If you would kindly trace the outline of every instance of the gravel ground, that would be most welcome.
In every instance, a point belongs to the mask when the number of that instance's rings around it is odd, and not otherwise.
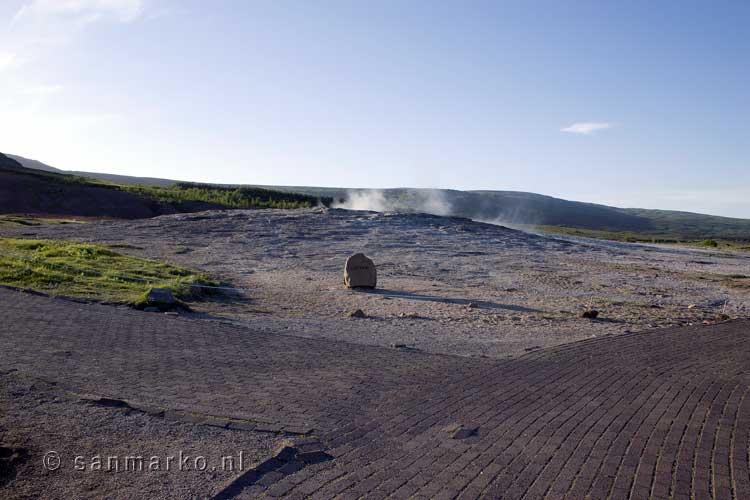
[[[243,290],[223,299],[195,305],[200,312],[250,325],[257,330],[386,346],[400,344],[429,352],[501,358],[518,356],[528,351],[592,337],[660,327],[716,321],[716,316],[747,317],[750,298],[750,273],[750,255],[668,246],[642,245],[544,237],[485,223],[420,214],[395,214],[319,209],[297,210],[220,211],[164,216],[152,219],[68,225],[0,228],[0,235],[70,239],[118,245],[120,251],[199,268]],[[379,275],[379,290],[370,293],[344,289],[342,271],[346,257],[360,250],[375,260]],[[591,308],[600,312],[598,320],[581,319],[580,312]],[[361,308],[369,318],[350,318],[348,313]]]
[[[0,497],[7,499],[129,498],[136,499],[181,498],[203,498],[215,493],[219,486],[239,475],[241,453],[244,470],[271,454],[271,448],[280,440],[276,434],[229,430],[203,425],[171,421],[142,413],[107,407],[92,406],[74,395],[61,391],[52,384],[28,378],[16,372],[0,373],[0,448],[15,449],[19,455],[11,467],[0,474]],[[51,467],[59,466],[56,471],[47,470],[41,458],[54,450],[61,461],[50,458]],[[125,457],[143,457],[143,461],[126,461]],[[100,457],[100,470],[96,464],[96,456]]]

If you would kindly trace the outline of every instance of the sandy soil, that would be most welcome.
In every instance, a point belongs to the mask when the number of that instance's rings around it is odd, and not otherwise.
[[[672,247],[551,238],[468,220],[416,214],[385,214],[328,209],[209,212],[166,216],[138,221],[110,221],[77,225],[0,228],[0,236],[64,238],[117,245],[120,251],[199,268],[240,289],[226,298],[196,306],[210,317],[240,322],[265,331],[470,356],[513,357],[535,349],[588,338],[673,325],[683,325],[714,321],[716,316],[747,317],[750,300],[750,264],[750,255]],[[342,273],[344,261],[350,254],[362,251],[378,265],[379,288],[371,293],[344,289]],[[595,308],[600,314],[596,321],[580,318],[581,311]],[[368,319],[349,318],[349,313],[362,308]]]

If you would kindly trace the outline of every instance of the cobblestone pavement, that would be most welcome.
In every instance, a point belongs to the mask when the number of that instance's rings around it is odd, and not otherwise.
[[[16,369],[26,375],[52,381],[67,390],[129,402],[135,407],[158,407],[214,421],[241,422],[258,430],[313,436],[323,445],[315,460],[276,460],[284,467],[260,469],[238,480],[232,498],[607,498],[750,499],[750,397],[750,346],[747,321],[606,337],[537,351],[515,360],[472,359],[260,333],[227,324],[145,313],[0,290],[0,370]]]

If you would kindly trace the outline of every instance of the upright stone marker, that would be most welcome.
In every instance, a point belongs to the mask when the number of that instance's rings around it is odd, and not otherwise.
[[[346,286],[350,288],[375,288],[377,283],[377,277],[376,268],[372,260],[367,257],[362,253],[358,253],[349,257],[346,262],[344,270],[344,281]]]

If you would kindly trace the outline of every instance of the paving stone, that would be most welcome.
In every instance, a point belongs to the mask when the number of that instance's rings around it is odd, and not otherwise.
[[[750,440],[750,339],[747,321],[600,338],[547,349],[538,349],[512,361],[461,358],[262,333],[222,323],[165,317],[98,305],[85,305],[0,289],[0,314],[6,319],[0,332],[0,369],[56,382],[60,387],[99,401],[125,401],[130,409],[154,409],[153,416],[203,422],[226,422],[230,428],[296,433],[295,456],[243,490],[241,498],[529,498],[745,498],[750,492],[747,451]],[[63,351],[75,353],[74,357],[55,354]]]

